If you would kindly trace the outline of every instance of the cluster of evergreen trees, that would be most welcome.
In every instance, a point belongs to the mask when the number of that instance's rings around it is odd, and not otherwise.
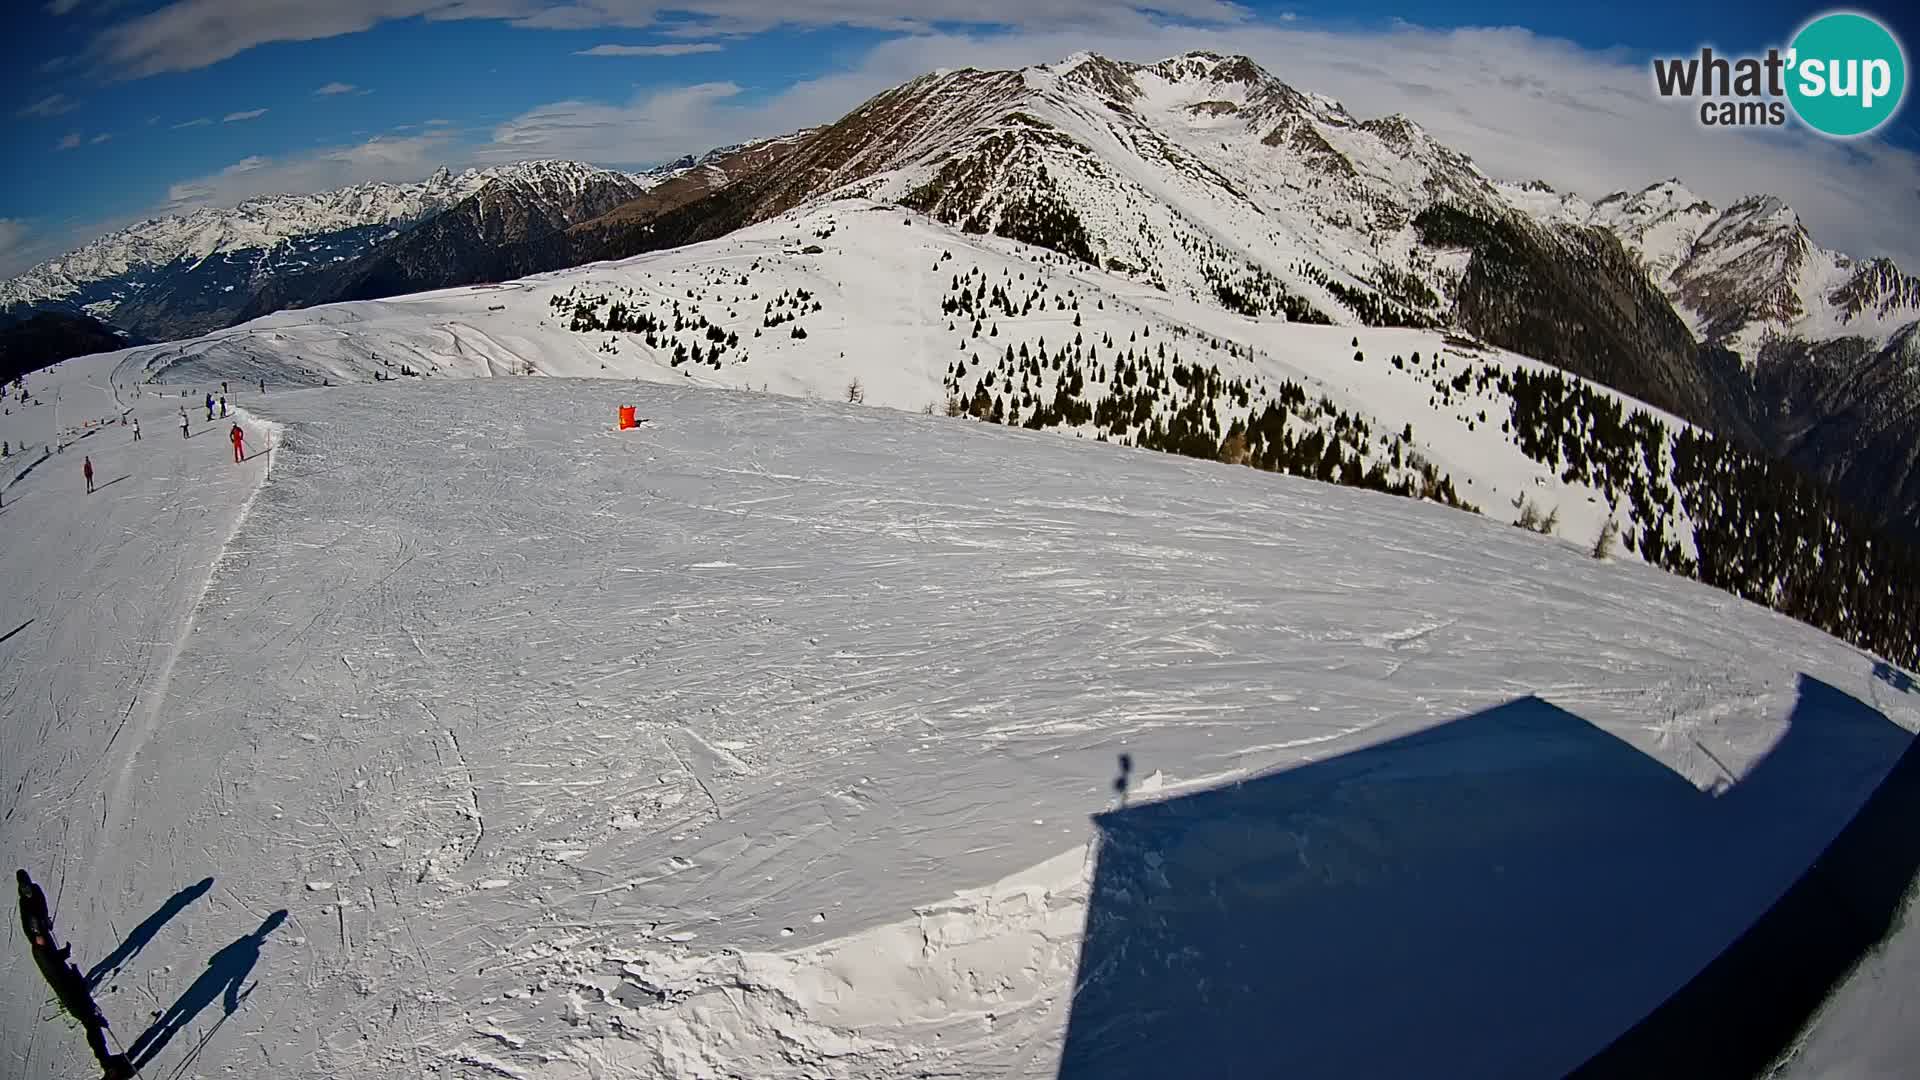
[[[1880,535],[1868,520],[1789,465],[1752,455],[1721,439],[1690,427],[1674,433],[1664,421],[1558,372],[1517,371],[1492,376],[1512,399],[1511,438],[1529,457],[1561,472],[1563,479],[1599,487],[1616,506],[1624,498],[1628,524],[1621,542],[1654,564],[1769,607],[1911,668],[1920,664],[1920,553],[1891,537]],[[1693,554],[1674,538],[1690,538]]]
[[[1053,293],[1039,280],[1028,290],[1025,274],[995,279],[978,268],[953,275],[940,306],[966,355],[950,364],[945,376],[948,413],[1031,429],[1092,428],[1095,439],[1211,460],[1218,460],[1470,508],[1449,479],[1414,450],[1412,430],[1377,437],[1363,417],[1340,410],[1325,396],[1310,402],[1304,386],[1290,381],[1262,389],[1209,363],[1189,361],[1148,323],[1118,343],[1110,330],[1088,336],[1076,314],[1073,339],[1050,348],[1043,335],[1035,345],[1007,343],[981,357],[982,340],[999,337],[998,317],[1016,318],[1036,308],[1080,311],[1077,295]],[[1247,353],[1236,342],[1200,341],[1234,357]]]
[[[1051,250],[1088,265],[1100,266],[1088,229],[1049,172],[1033,140],[1045,137],[1030,131],[1004,132],[984,141],[972,153],[949,160],[929,181],[905,195],[899,203],[967,232],[992,234]],[[988,198],[997,178],[1004,178],[1001,201],[997,207]]]
[[[784,291],[766,303],[763,313],[763,328],[770,329],[789,322],[795,322],[805,314],[822,310],[821,302],[808,290],[801,288],[790,292]],[[795,333],[795,337],[803,337],[804,333]]]
[[[1361,319],[1364,325],[1372,327],[1403,327],[1430,328],[1439,324],[1435,318],[1410,309],[1377,293],[1342,282],[1317,265],[1303,261],[1295,261],[1293,272],[1321,286]],[[1416,279],[1410,279],[1412,284],[1424,288]]]
[[[632,289],[625,289],[624,300],[590,292],[582,294],[573,290],[549,298],[550,309],[567,316],[569,329],[579,333],[630,334],[639,337],[648,349],[670,353],[669,362],[674,368],[686,364],[705,365],[719,371],[728,350],[740,350],[740,336],[710,321],[696,306],[685,310],[678,299],[672,301],[668,314],[656,315],[643,300],[635,301]],[[798,307],[802,302],[798,295],[781,294],[778,305]],[[597,350],[617,355],[617,346],[611,338]],[[704,292],[688,289],[688,297],[705,296]]]
[[[1239,267],[1224,264],[1220,261],[1209,260],[1201,263],[1201,274],[1219,303],[1230,311],[1254,317],[1280,315],[1292,322],[1331,325],[1333,321],[1305,299],[1292,293],[1283,282],[1264,268],[1249,260]]]

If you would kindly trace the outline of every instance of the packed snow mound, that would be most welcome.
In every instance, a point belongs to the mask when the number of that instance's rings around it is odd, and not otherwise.
[[[1477,1063],[1578,1061],[1606,1037],[1592,1016],[1632,1021],[1708,959],[1812,859],[1920,727],[1920,697],[1892,693],[1861,654],[1805,626],[1632,562],[1605,562],[1469,513],[1252,470],[881,408],[624,381],[507,378],[234,394],[257,456],[239,465],[199,417],[184,440],[135,353],[62,364],[40,382],[78,424],[104,405],[145,419],[145,440],[101,424],[7,492],[0,583],[8,662],[1,668],[0,849],[60,889],[56,914],[122,1038],[148,1047],[149,1070],[320,1077],[1043,1077],[1111,1061],[1114,1008],[1156,986],[1177,1021],[1208,999],[1171,960],[1218,956],[1192,915],[1275,903],[1259,968],[1221,967],[1222,987],[1279,976],[1268,1021],[1243,1030],[1310,1057],[1361,1020],[1398,1029],[1418,1001],[1486,1002],[1444,1045],[1478,1047]],[[1420,938],[1442,963],[1397,970],[1391,993],[1342,1021],[1297,987],[1344,1002],[1340,973],[1388,963],[1365,947],[1435,918],[1405,909],[1443,883],[1479,883],[1451,933]],[[0,950],[0,1072],[80,1075],[79,1041],[40,1021],[45,995],[22,949]],[[1459,962],[1447,942],[1488,942],[1496,924],[1548,928],[1498,881],[1538,884],[1557,835],[1587,839],[1577,874],[1579,923]],[[1147,927],[1126,914],[1159,880],[1178,918]],[[112,484],[81,495],[73,457],[82,447]],[[1397,1041],[1353,1040],[1358,1075]],[[213,1003],[226,985],[249,988],[231,1016]],[[1545,971],[1579,1000],[1514,978]],[[1350,944],[1337,970],[1312,941]],[[619,405],[638,407],[638,429],[614,430]],[[1471,968],[1482,998],[1443,978]]]

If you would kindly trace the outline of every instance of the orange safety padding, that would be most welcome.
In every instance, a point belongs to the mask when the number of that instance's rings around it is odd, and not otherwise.
[[[636,412],[636,406],[620,406],[618,414],[619,429],[624,430],[637,427]]]

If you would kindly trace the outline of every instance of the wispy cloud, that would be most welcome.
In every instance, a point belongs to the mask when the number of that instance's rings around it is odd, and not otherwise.
[[[259,118],[268,112],[268,108],[259,108],[251,110],[232,112],[223,117],[223,122],[228,123],[247,121]]]
[[[30,231],[23,220],[10,218],[0,218],[0,259],[18,250],[24,243]]]
[[[171,125],[172,130],[178,130],[213,125],[213,119],[206,117],[200,117],[191,120]]]
[[[49,13],[56,16],[65,16],[80,6],[81,0],[51,0],[45,8]]]
[[[610,164],[644,164],[679,156],[692,148],[734,141],[733,135],[766,119],[755,111],[728,104],[742,92],[733,82],[712,82],[645,94],[622,106],[573,100],[554,103],[529,111],[495,128],[491,143],[477,151],[481,157],[498,160],[548,156],[586,158]]]
[[[35,231],[24,219],[0,218],[0,279],[11,278],[41,261],[50,253],[51,243],[48,238],[35,236]]]
[[[725,47],[716,42],[690,42],[647,45],[602,44],[577,52],[573,55],[605,57],[634,57],[638,56],[669,57],[719,52]]]
[[[214,173],[183,179],[169,186],[165,211],[176,212],[198,208],[231,206],[249,197],[270,193],[323,191],[363,182],[399,182],[420,180],[446,161],[453,151],[451,136],[445,133],[428,133],[406,138],[375,138],[361,143],[325,148],[308,153],[273,157],[254,155],[240,160]]]
[[[104,132],[95,135],[89,141],[89,145],[98,145],[108,141],[113,138],[113,134]]]
[[[56,150],[61,151],[71,150],[80,146],[84,140],[80,132],[72,132],[60,139],[56,145]]]
[[[54,93],[22,107],[16,115],[21,118],[51,118],[69,113],[79,108],[79,102],[73,100],[60,93]]]
[[[492,19],[531,29],[655,28],[666,37],[707,39],[748,34],[783,26],[806,28],[840,26],[896,32],[927,33],[944,26],[1150,31],[1165,20],[1231,23],[1243,21],[1249,13],[1229,0],[1117,0],[1093,5],[1081,0],[922,0],[910,16],[901,14],[897,0],[794,0],[773,6],[761,0],[673,0],[674,21],[663,24],[659,0],[335,0],[321,5],[291,2],[238,3],[233,0],[174,0],[152,11],[109,27],[96,38],[94,53],[112,73],[127,78],[202,68],[268,43],[316,40],[365,31],[386,21],[414,18],[433,20]]]
[[[335,81],[327,83],[314,91],[315,96],[332,96],[352,93],[357,87],[353,84]]]

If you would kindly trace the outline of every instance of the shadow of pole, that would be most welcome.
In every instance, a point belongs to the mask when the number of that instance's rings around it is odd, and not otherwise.
[[[273,913],[252,933],[226,946],[208,960],[207,968],[194,982],[126,1051],[136,1068],[145,1066],[190,1022],[218,999],[223,999],[224,1015],[231,1015],[251,992],[252,986],[242,990],[242,985],[258,962],[262,945],[267,937],[282,924],[288,913],[283,909]]]
[[[1800,879],[1856,816],[1914,740],[1907,732],[1852,697],[1804,676],[1795,713],[1779,742],[1736,786],[1711,794],[1579,717],[1531,696],[1334,758],[1226,786],[1108,811],[1095,818],[1101,837],[1059,1077],[1561,1077],[1579,1069],[1693,980]],[[1714,1046],[1744,1039],[1748,1059],[1790,1035],[1805,1013],[1743,1031],[1714,1030]],[[1769,993],[1771,980],[1750,978],[1743,994]],[[1889,840],[1914,853],[1920,833]],[[1881,918],[1884,889],[1863,902]],[[1636,1059],[1640,1076],[1670,1074]],[[1625,1075],[1599,1063],[1586,1075]]]

